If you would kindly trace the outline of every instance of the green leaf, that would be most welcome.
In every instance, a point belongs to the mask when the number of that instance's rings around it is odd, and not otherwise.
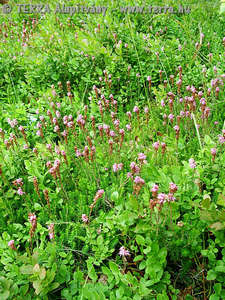
[[[35,266],[33,268],[33,273],[39,273],[40,272],[40,268],[39,264],[35,264]]]
[[[10,295],[10,292],[9,291],[5,291],[1,294],[0,295],[1,299],[4,300],[8,299]]]
[[[35,290],[35,292],[38,296],[41,292],[42,290],[43,289],[40,281],[38,280],[37,280],[33,282],[33,286]]]
[[[220,295],[222,288],[222,287],[221,283],[217,283],[214,285],[214,289],[217,295]]]
[[[215,295],[211,295],[209,299],[210,300],[220,300],[221,298],[219,296]]]
[[[211,200],[210,196],[207,194],[203,196],[203,199],[201,203],[202,207],[206,209],[209,209]]]
[[[31,265],[26,265],[28,266],[24,265],[26,266],[21,266],[20,269],[20,273],[25,274],[32,274],[33,272],[33,266]]]
[[[219,194],[217,202],[217,204],[225,207],[225,196],[223,194]]]
[[[143,236],[139,235],[136,236],[136,241],[138,245],[145,245],[145,240]]]
[[[112,273],[109,268],[108,268],[104,266],[102,266],[102,273],[104,274],[108,277],[108,281],[111,282],[112,281],[114,277]]]
[[[116,191],[114,191],[111,195],[111,200],[115,202],[117,201],[119,197],[119,193]]]
[[[221,3],[220,8],[220,9],[219,13],[222,14],[225,12],[225,3]]]
[[[223,265],[219,265],[221,266],[216,266],[215,269],[216,272],[220,272],[225,273],[225,266]]]
[[[65,258],[67,255],[65,252],[59,252],[59,256]]]
[[[216,278],[216,272],[213,270],[209,270],[207,276],[207,280],[215,280]]]
[[[97,281],[98,277],[95,271],[94,265],[93,264],[89,265],[91,264],[88,264],[88,275],[95,283]]]
[[[39,211],[43,208],[42,207],[39,203],[35,203],[34,205],[34,209],[37,211]]]
[[[137,256],[132,260],[135,262],[143,260],[144,256],[143,255],[139,255]]]
[[[109,264],[110,269],[114,275],[118,275],[120,272],[118,267],[114,262],[110,261]]]
[[[58,282],[54,282],[51,286],[50,292],[51,291],[57,289],[60,285]]]
[[[43,280],[46,276],[46,269],[45,268],[41,268],[41,270],[39,274],[41,280]]]

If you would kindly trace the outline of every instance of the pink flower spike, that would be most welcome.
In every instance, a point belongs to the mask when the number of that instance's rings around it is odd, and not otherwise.
[[[133,110],[133,112],[138,113],[139,113],[139,109],[136,105]]]
[[[151,190],[151,192],[157,192],[159,188],[158,185],[154,184],[154,185]]]
[[[143,153],[139,153],[138,156],[138,160],[142,162],[146,159],[146,155]]]
[[[157,151],[158,151],[160,144],[158,141],[153,143],[153,148]]]
[[[17,190],[17,194],[21,196],[25,194],[22,189],[21,187]]]
[[[210,152],[211,150],[211,153],[212,157],[213,155],[212,160],[213,162],[215,160],[216,152],[217,154],[217,149],[215,148],[211,148]]]
[[[127,123],[126,128],[129,132],[131,130],[131,126],[132,125],[128,124]]]
[[[192,169],[195,169],[196,167],[196,163],[194,159],[192,158],[189,159],[189,164]]]
[[[167,198],[166,194],[162,193],[158,194],[157,198],[160,204],[163,204],[166,200],[166,196]]]
[[[102,197],[103,193],[104,195],[104,191],[105,190],[101,189],[99,191],[98,189],[97,195],[100,197]]]
[[[82,220],[84,223],[88,223],[89,219],[88,221],[88,216],[86,214],[82,214]]]
[[[118,170],[118,166],[115,162],[115,164],[113,164],[113,172],[117,172]]]
[[[10,240],[8,243],[8,245],[12,250],[16,250],[15,245],[15,244],[14,240]]]
[[[176,192],[177,190],[178,189],[176,184],[172,182],[170,183],[169,184],[170,193],[172,193],[172,194]]]

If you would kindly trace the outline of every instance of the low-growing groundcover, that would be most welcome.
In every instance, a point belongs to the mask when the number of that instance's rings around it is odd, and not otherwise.
[[[70,300],[120,299],[158,299],[207,299],[214,300],[225,299],[225,178],[224,161],[225,122],[224,86],[225,80],[225,31],[223,7],[219,1],[181,1],[148,1],[144,4],[140,1],[124,1],[117,3],[104,1],[82,4],[87,6],[104,5],[108,7],[107,15],[89,14],[20,14],[15,11],[0,15],[0,247],[0,299],[66,299]],[[180,4],[191,7],[190,13],[164,13],[158,14],[124,13],[118,8],[128,6],[172,6],[177,10]],[[78,5],[77,1],[66,1],[66,5]],[[12,7],[20,1],[9,1]],[[48,1],[54,7],[55,3]]]

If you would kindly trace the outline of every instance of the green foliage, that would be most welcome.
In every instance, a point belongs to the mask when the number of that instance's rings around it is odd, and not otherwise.
[[[108,9],[106,15],[77,13],[72,16],[65,14],[20,14],[13,10],[11,14],[1,14],[0,37],[0,260],[0,299],[21,299],[49,300],[53,299],[84,300],[113,299],[126,300],[207,299],[214,300],[225,299],[225,222],[224,117],[225,113],[224,98],[224,1],[148,1],[144,4],[140,1],[123,0],[119,2],[111,1],[89,1],[87,6],[105,5]],[[177,11],[180,5],[190,6],[191,13],[124,13],[119,10],[121,6],[173,6]],[[79,5],[78,1],[67,1],[66,5]],[[57,4],[51,0],[47,3],[53,8]],[[9,5],[15,6],[19,1],[10,1]]]

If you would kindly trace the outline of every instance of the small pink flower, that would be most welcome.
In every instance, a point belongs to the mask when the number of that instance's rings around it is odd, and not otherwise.
[[[153,147],[157,153],[158,150],[160,145],[160,143],[158,141],[153,143]]]
[[[158,191],[159,187],[158,185],[154,184],[154,185],[151,190],[151,192],[155,193],[156,192]]]
[[[118,170],[118,165],[115,163],[113,166],[113,172],[117,172]]]
[[[62,116],[61,115],[59,111],[56,111],[56,116],[58,119]]]
[[[171,121],[174,119],[174,115],[173,114],[169,114],[168,119],[169,117],[170,122]]]
[[[180,130],[179,126],[177,125],[176,125],[172,128],[177,132],[181,131]]]
[[[212,161],[216,160],[215,159],[216,153],[217,153],[217,149],[215,148],[211,148],[211,150],[210,150],[213,157],[212,156]]]
[[[59,126],[57,124],[54,128],[54,132],[59,132],[60,130]]]
[[[173,195],[173,193],[169,193],[167,197],[168,198],[168,202],[172,202],[176,200],[176,199]]]
[[[196,167],[196,163],[194,159],[192,158],[189,159],[189,164],[192,169],[195,169]]]
[[[216,155],[217,151],[216,148],[211,148],[211,153],[212,155]]]
[[[176,192],[177,190],[178,189],[176,184],[172,182],[170,183],[169,184],[170,193],[172,193],[172,194]]]
[[[220,144],[224,144],[225,140],[225,138],[221,135],[218,136],[219,142]]]
[[[135,162],[131,162],[130,167],[132,171],[132,173],[137,174],[140,172],[140,168],[138,166]]]
[[[78,157],[82,156],[82,152],[81,154],[80,150],[76,150],[76,156]]]
[[[126,128],[129,132],[131,130],[131,126],[132,125],[128,124],[127,123]]]
[[[132,115],[130,111],[126,112],[126,114],[130,120],[132,116]]]
[[[19,178],[14,181],[13,182],[17,187],[18,185],[21,186],[24,184],[22,180],[22,178]]]
[[[84,223],[88,223],[89,219],[88,221],[88,216],[86,214],[82,214],[82,220]]]
[[[114,121],[114,125],[117,126],[119,126],[120,122],[118,119]]]
[[[8,245],[12,250],[16,250],[15,245],[15,244],[14,240],[10,240],[8,243]]]
[[[67,137],[68,134],[66,130],[65,130],[60,134],[64,137]],[[70,121],[68,124],[71,123]],[[68,125],[68,127],[69,127],[69,126]]]
[[[123,136],[125,132],[124,129],[120,129],[119,132],[119,134]]]
[[[102,197],[103,193],[104,195],[104,190],[102,189],[98,190],[97,193],[98,197]]]
[[[134,180],[135,183],[137,184],[144,185],[145,183],[144,178],[143,180],[140,176],[136,176]]]
[[[130,253],[128,249],[127,251],[123,245],[119,250],[119,255],[123,257],[130,256]]]
[[[185,112],[184,111],[180,111],[180,116],[183,117],[185,116]]]
[[[51,161],[47,161],[46,165],[48,169],[52,167],[52,165]]]
[[[157,198],[160,204],[162,204],[166,201],[167,195],[163,193],[159,193],[161,194],[158,194]]]
[[[121,163],[118,164],[118,169],[121,170],[122,170],[123,166],[123,164]]]
[[[48,226],[49,236],[50,240],[54,239],[54,224],[53,223]]]
[[[21,187],[17,190],[17,194],[21,196],[25,194],[22,189]]]
[[[139,153],[138,156],[138,160],[142,162],[146,159],[146,155],[143,153]]]
[[[110,132],[110,136],[113,137],[115,137],[116,134],[115,133],[112,129]]]
[[[131,172],[128,172],[127,174],[127,178],[129,178],[133,179],[133,176]]]
[[[136,105],[133,110],[133,112],[138,113],[139,113],[139,109]]]

